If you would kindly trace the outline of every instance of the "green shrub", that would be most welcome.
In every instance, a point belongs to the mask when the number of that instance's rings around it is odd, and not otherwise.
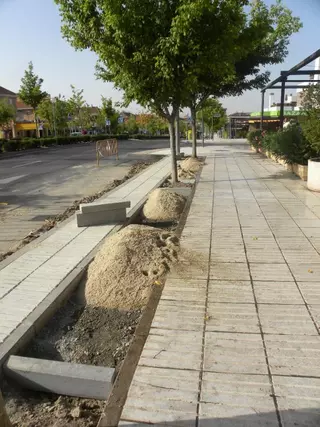
[[[8,141],[4,141],[2,145],[2,151],[5,152],[10,152],[17,151],[19,148],[19,144],[20,144],[19,140],[6,140]]]
[[[270,147],[269,149],[276,157],[280,158],[289,164],[296,163],[304,165],[308,165],[308,159],[317,155],[316,151],[312,147],[305,137],[299,125],[294,125],[282,131],[273,134],[272,137],[266,137],[262,145]]]
[[[146,140],[153,140],[168,139],[169,137],[169,135],[154,135],[138,134],[134,134],[129,137],[133,139]]]
[[[310,144],[315,152],[316,152],[318,157],[320,153],[320,109],[316,110],[315,110],[308,112],[307,119],[303,122],[302,126],[303,134]]]
[[[251,145],[255,148],[257,149],[262,147],[262,141],[265,134],[265,133],[266,132],[259,129],[257,130],[251,131],[247,134],[247,138],[250,144]]]

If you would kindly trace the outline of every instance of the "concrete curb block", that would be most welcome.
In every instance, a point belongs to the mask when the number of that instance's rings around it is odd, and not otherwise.
[[[105,400],[111,390],[115,369],[106,367],[78,364],[16,356],[10,356],[4,366],[4,374],[16,381],[25,388],[37,391],[52,393],[83,398]]]

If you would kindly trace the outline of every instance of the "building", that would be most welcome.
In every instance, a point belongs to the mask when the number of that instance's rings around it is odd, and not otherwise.
[[[303,116],[303,92],[305,88],[311,85],[320,83],[320,74],[309,75],[309,81],[299,83],[299,88],[296,90],[296,94],[285,95],[284,110],[284,119],[287,121]],[[274,93],[269,93],[269,99],[268,108],[265,108],[263,118],[264,128],[275,130],[280,127],[280,111],[281,103],[274,101]],[[250,129],[257,129],[260,127],[261,117],[261,112],[254,112],[249,116],[251,116],[249,121]],[[320,57],[317,57],[314,68],[316,71],[320,69]]]
[[[250,113],[248,112],[235,112],[235,113],[228,115],[227,132],[229,138],[241,138],[245,137],[249,129]]]
[[[17,95],[13,92],[1,86],[0,87],[0,101],[6,101],[16,109]],[[15,130],[14,123],[12,123],[11,130],[9,129],[4,130],[4,129],[0,130],[0,139],[2,138],[6,138],[15,137]]]

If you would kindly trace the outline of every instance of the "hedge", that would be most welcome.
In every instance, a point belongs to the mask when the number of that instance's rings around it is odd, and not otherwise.
[[[289,164],[297,163],[303,165],[307,165],[309,158],[320,156],[313,148],[305,137],[299,125],[293,125],[281,131],[275,132],[269,132],[258,130],[250,132],[247,137],[250,143],[254,148],[269,152],[277,158],[283,160]]]
[[[18,139],[4,140],[0,140],[0,152],[8,152],[17,151],[36,148],[43,147],[48,147],[54,145],[65,145],[78,143],[85,142],[92,142],[104,139],[111,139],[126,140],[130,138],[143,140],[152,139],[156,140],[161,139],[170,138],[166,135],[160,136],[154,136],[137,134],[130,136],[127,134],[110,135],[108,134],[101,134],[99,135],[93,135],[71,136],[61,136],[54,138],[50,137],[44,138],[28,138]]]

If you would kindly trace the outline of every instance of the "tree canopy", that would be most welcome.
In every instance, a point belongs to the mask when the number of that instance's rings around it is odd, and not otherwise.
[[[302,104],[307,116],[305,120],[302,122],[302,126],[303,132],[308,141],[314,149],[318,152],[320,152],[320,83],[311,85],[303,91],[303,99]]]
[[[15,119],[16,112],[14,107],[5,100],[0,100],[0,128],[4,130],[8,130],[8,128],[11,128],[12,121]]]
[[[43,99],[44,99],[49,95],[41,89],[43,83],[43,79],[36,75],[34,71],[33,63],[29,61],[28,67],[25,71],[24,77],[21,80],[21,85],[18,94],[21,100],[26,104],[31,106],[35,110]]]
[[[227,121],[226,112],[222,105],[217,99],[213,98],[209,98],[203,102],[201,106],[201,110],[198,111],[197,116],[198,119],[202,119],[207,127],[211,136],[225,125]]]
[[[40,119],[47,121],[52,133],[63,134],[68,126],[68,116],[70,109],[67,101],[60,95],[52,99],[49,97],[43,100],[39,105],[37,111]]]
[[[269,8],[260,0],[256,0],[252,6],[248,0],[127,0],[55,0],[59,6],[63,23],[62,30],[63,36],[77,49],[89,49],[99,55],[98,74],[102,79],[113,82],[115,87],[124,91],[124,98],[127,103],[134,100],[168,120],[173,162],[173,180],[176,180],[174,133],[174,120],[180,107],[190,106],[192,112],[194,129],[196,109],[211,95],[220,96],[230,94],[261,85],[270,77],[267,73],[259,73],[260,66],[279,63],[284,59],[290,35],[300,27],[300,21],[292,16],[290,11],[282,5],[281,0]]]

